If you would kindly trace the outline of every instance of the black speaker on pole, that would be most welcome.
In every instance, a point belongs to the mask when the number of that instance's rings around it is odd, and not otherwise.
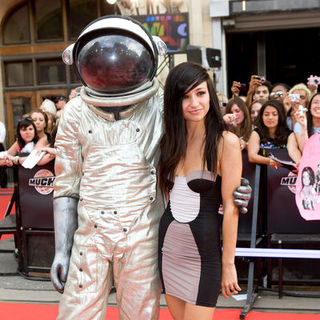
[[[199,46],[188,45],[186,52],[187,52],[187,60],[201,64],[204,68],[208,69],[213,68],[220,68],[221,66],[221,50],[211,48],[207,48]]]

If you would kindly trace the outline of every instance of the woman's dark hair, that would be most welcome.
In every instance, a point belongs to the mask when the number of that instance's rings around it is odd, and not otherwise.
[[[30,119],[33,113],[41,113],[44,117],[45,123],[46,125],[44,129],[45,132],[48,126],[48,115],[43,110],[39,109],[33,109],[30,113]]]
[[[33,142],[36,144],[38,140],[38,136],[36,128],[34,122],[29,118],[22,118],[18,123],[16,131],[17,138],[17,142],[21,150],[26,144],[26,143],[23,139],[20,133],[20,130],[28,127],[31,125],[33,126],[34,130],[34,138],[32,139],[32,143]]]
[[[235,126],[231,126],[230,125],[229,130],[235,133],[238,137],[242,137],[245,141],[248,141],[250,137],[252,131],[251,118],[250,114],[245,102],[240,98],[236,97],[228,101],[226,108],[226,114],[231,113],[232,106],[236,104],[244,114],[244,119],[240,126],[240,130],[238,130]]]
[[[315,177],[313,169],[310,167],[305,167],[302,172],[301,177],[301,181],[303,186],[304,186],[303,179],[303,173],[306,172],[308,173],[310,181],[310,185],[313,185],[315,182]]]
[[[261,134],[261,139],[260,143],[262,144],[267,143],[270,138],[269,131],[265,125],[263,121],[263,114],[266,107],[271,106],[277,109],[278,115],[278,123],[273,142],[275,146],[279,147],[287,144],[288,130],[289,130],[286,123],[286,119],[284,107],[282,103],[278,100],[269,100],[264,103],[260,110],[258,115],[256,121],[257,128]]]
[[[169,191],[173,185],[175,170],[179,162],[186,156],[187,138],[187,130],[182,108],[182,100],[185,95],[203,82],[207,83],[210,100],[210,107],[205,119],[205,126],[206,134],[204,150],[203,167],[205,168],[206,162],[212,172],[216,172],[217,168],[217,146],[223,132],[226,128],[221,113],[217,96],[214,89],[213,83],[207,72],[201,65],[190,62],[185,62],[178,65],[171,70],[166,80],[164,91],[164,134],[160,144],[161,153],[159,164],[159,181],[160,187],[163,192]]]
[[[313,129],[313,118],[311,112],[311,108],[312,102],[315,97],[320,95],[320,91],[319,93],[314,94],[310,100],[309,104],[308,105],[308,112],[306,112],[307,123],[307,127],[308,137],[312,136],[314,134]]]

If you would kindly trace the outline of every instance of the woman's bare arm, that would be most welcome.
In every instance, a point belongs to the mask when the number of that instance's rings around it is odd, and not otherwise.
[[[237,294],[241,289],[238,284],[237,278],[237,274],[234,261],[235,259],[235,251],[237,239],[238,227],[238,208],[234,203],[233,191],[241,184],[242,163],[242,159],[239,141],[238,137],[229,132],[224,134],[219,146],[219,165],[222,182],[221,188],[223,204],[223,211],[224,211],[222,228],[223,238],[222,269],[222,278],[221,287],[223,296],[227,299],[229,295]]]

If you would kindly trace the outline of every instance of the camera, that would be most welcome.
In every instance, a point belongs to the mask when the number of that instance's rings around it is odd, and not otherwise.
[[[265,81],[265,77],[263,76],[255,76],[254,79],[261,80],[261,81]]]
[[[317,85],[320,84],[320,77],[310,77],[309,80],[309,84],[313,85]]]
[[[246,84],[244,83],[240,83],[240,85],[238,87],[240,91],[245,91],[246,89]]]
[[[290,100],[293,102],[299,102],[300,98],[300,94],[289,94]]]

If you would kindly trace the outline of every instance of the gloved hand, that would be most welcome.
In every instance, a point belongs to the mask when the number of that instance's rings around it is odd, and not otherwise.
[[[64,289],[64,283],[66,282],[69,266],[74,233],[78,226],[77,217],[77,211],[78,199],[67,197],[60,197],[53,200],[54,218],[55,240],[55,255],[50,274],[52,283],[54,287],[59,293],[63,293]]]
[[[237,187],[235,191],[233,192],[234,198],[234,203],[239,207],[239,211],[244,214],[247,213],[248,209],[247,208],[249,201],[251,197],[252,189],[249,184],[249,181],[245,178],[241,178],[241,186]]]

